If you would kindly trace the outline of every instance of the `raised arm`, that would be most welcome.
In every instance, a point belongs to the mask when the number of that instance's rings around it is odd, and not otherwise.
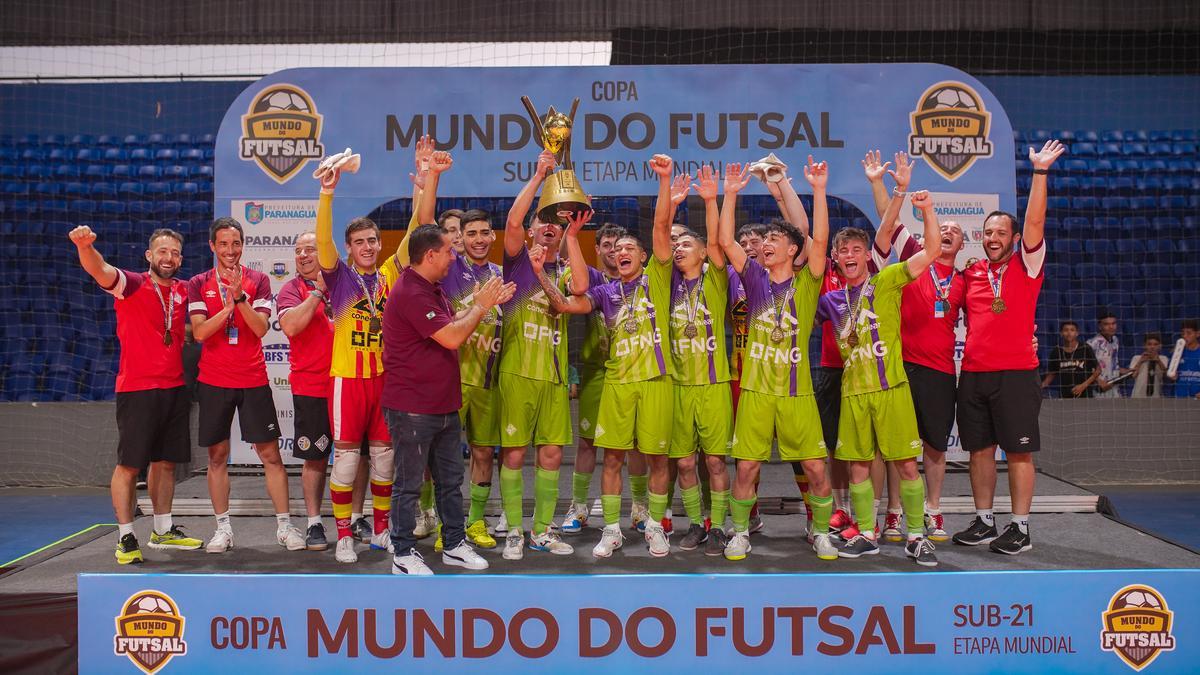
[[[589,285],[589,278],[588,267],[578,240],[578,235],[584,225],[592,219],[595,211],[589,210],[576,212],[568,216],[568,224],[564,239],[567,258],[571,275],[570,282],[572,296],[581,296],[587,292]]]
[[[333,228],[332,205],[335,190],[340,178],[340,172],[332,169],[321,176],[320,181],[320,190],[316,226],[315,226],[318,261],[322,270],[332,270],[336,268],[339,257],[333,238]]]
[[[656,154],[647,162],[658,178],[658,194],[653,217],[652,242],[652,249],[654,257],[661,262],[670,260],[672,255],[672,248],[670,236],[670,223],[674,210],[671,197],[673,162],[669,156],[662,154]]]
[[[906,261],[910,277],[914,278],[923,273],[938,256],[941,240],[940,229],[932,198],[927,191],[922,190],[912,194],[912,205],[921,211],[924,225],[922,249],[913,255]]]
[[[539,156],[534,174],[518,194],[508,215],[506,222],[504,236],[504,250],[506,256],[513,257],[517,255],[524,244],[525,233],[524,226],[524,221],[542,184],[547,176],[555,167],[557,163],[554,154],[544,150]]]
[[[877,149],[867,151],[863,160],[861,161],[865,175],[870,185],[873,199],[878,216],[882,216],[886,210],[889,198],[883,179],[890,162],[881,163],[881,152]]]
[[[812,237],[808,239],[807,264],[813,277],[821,277],[825,272],[829,234],[829,222],[826,190],[828,177],[827,166],[825,162],[814,163],[811,154],[804,169],[804,174],[813,191],[813,224]]]
[[[885,190],[884,206],[880,210],[881,222],[875,236],[875,246],[886,256],[890,254],[899,210],[890,218],[887,217],[887,207],[891,205],[891,201],[887,199]],[[911,180],[912,165],[906,153],[900,151],[894,155],[896,170],[886,170],[896,183],[896,192],[906,193]],[[880,196],[876,195],[876,203],[878,209]],[[882,187],[882,179],[878,183]]]
[[[429,162],[429,169],[418,205],[414,209],[418,224],[428,224],[436,222],[436,196],[441,175],[452,167],[453,160],[449,153],[444,151],[435,151],[432,155]]]
[[[417,140],[414,156],[414,172],[408,175],[413,185],[412,202],[412,215],[402,238],[394,254],[397,267],[401,269],[408,267],[410,263],[408,248],[411,233],[422,223],[420,219],[422,197],[428,175],[435,145],[428,133]]]
[[[104,289],[112,289],[118,281],[118,270],[107,263],[102,256],[94,247],[97,236],[88,226],[82,225],[71,230],[69,237],[76,247],[80,263],[84,270]]]
[[[457,350],[471,335],[482,320],[494,306],[510,300],[515,290],[515,283],[503,284],[501,277],[493,276],[477,288],[472,298],[472,304],[455,315],[454,319],[430,336],[441,346],[450,350]]]
[[[735,217],[737,196],[738,192],[746,186],[750,178],[750,173],[744,169],[743,165],[738,163],[732,163],[725,166],[724,185],[724,196],[719,216],[719,243],[726,257],[736,272],[741,273],[745,267],[747,256],[744,250],[735,238]]]
[[[1047,192],[1048,170],[1065,151],[1065,147],[1057,140],[1048,140],[1039,152],[1035,152],[1033,147],[1029,147],[1029,158],[1034,168],[1022,235],[1022,241],[1026,250],[1036,249],[1044,239],[1044,230],[1047,201]]]
[[[717,202],[718,188],[718,181],[711,165],[706,164],[696,171],[695,182],[692,187],[703,200],[705,208],[705,219],[707,246],[707,255],[710,262],[718,268],[723,268],[726,263],[726,257],[719,241],[719,211]]]
[[[551,279],[545,273],[543,266],[546,253],[545,248],[539,244],[535,244],[529,251],[531,265],[537,279],[554,311],[561,314],[586,314],[592,311],[592,302],[587,294],[564,296]],[[586,266],[582,273],[586,280],[587,275]],[[572,271],[573,277],[576,272]]]

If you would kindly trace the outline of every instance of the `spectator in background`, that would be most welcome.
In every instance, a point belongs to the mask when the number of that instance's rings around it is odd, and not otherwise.
[[[1052,350],[1049,362],[1049,369],[1042,381],[1042,388],[1048,388],[1058,376],[1058,388],[1061,398],[1092,398],[1092,385],[1102,374],[1094,352],[1090,344],[1078,342],[1078,325],[1073,321],[1065,321],[1060,324],[1061,345],[1055,346]]]
[[[1200,398],[1200,323],[1195,320],[1186,320],[1182,323],[1181,336],[1184,341],[1182,356],[1174,377],[1167,376],[1175,382],[1175,398]]]
[[[1134,356],[1131,361],[1128,370],[1134,372],[1134,383],[1131,398],[1156,398],[1162,396],[1162,384],[1168,365],[1167,359],[1161,355],[1162,340],[1158,333],[1148,333],[1144,338],[1144,353]]]
[[[1106,311],[1100,315],[1098,323],[1099,333],[1087,342],[1100,365],[1100,375],[1096,382],[1095,398],[1118,398],[1122,396],[1118,384],[1111,382],[1125,371],[1121,368],[1118,354],[1119,348],[1119,340],[1116,336],[1117,328],[1117,320],[1114,314]]]

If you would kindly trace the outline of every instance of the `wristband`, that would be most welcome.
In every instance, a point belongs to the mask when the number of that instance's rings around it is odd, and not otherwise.
[[[1032,173],[1038,175],[1047,175],[1048,173],[1048,169],[1034,169]]]
[[[310,296],[314,296],[324,301],[326,296],[325,296],[323,292],[318,289],[314,289],[310,291]]]
[[[893,196],[900,197],[907,195],[907,190],[901,190],[898,186],[893,189]]]

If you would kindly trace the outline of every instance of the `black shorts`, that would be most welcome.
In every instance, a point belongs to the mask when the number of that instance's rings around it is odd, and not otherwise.
[[[814,382],[814,391],[822,428],[823,439],[831,454],[837,445],[841,405],[841,384],[843,369],[839,368],[821,366],[818,370]]]
[[[920,438],[936,450],[943,452],[947,450],[948,439],[955,420],[956,392],[956,376],[918,364],[905,361],[904,366],[907,376],[916,414]]]
[[[249,443],[264,443],[281,438],[277,416],[270,387],[266,385],[252,388],[222,388],[199,382],[197,393],[199,412],[198,439],[201,446],[210,447],[230,439],[232,419],[237,411],[242,440]]]
[[[1038,375],[1035,369],[988,372],[962,372],[957,395],[957,415],[959,434],[963,449],[972,452],[982,450],[998,444],[1004,452],[1012,454],[1040,451],[1039,411],[1042,399]]]
[[[293,394],[294,414],[294,428],[295,434],[292,454],[295,458],[305,460],[327,460],[333,447],[333,443],[328,412],[328,400],[324,397],[313,397]]]
[[[117,392],[116,397],[116,418],[119,435],[118,448],[118,464],[123,466],[144,469],[152,462],[163,461],[186,463],[191,461],[190,420],[190,396],[185,386],[168,389],[154,389],[130,392]]]

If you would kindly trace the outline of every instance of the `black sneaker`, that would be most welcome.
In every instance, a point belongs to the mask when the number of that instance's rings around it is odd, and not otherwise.
[[[689,526],[688,530],[680,541],[679,548],[685,551],[695,550],[701,544],[707,542],[709,535],[707,531],[698,523],[694,523]]]
[[[879,548],[876,542],[860,534],[847,541],[839,550],[838,553],[839,557],[846,558],[857,558],[864,555],[875,555],[879,553]]]
[[[351,532],[353,537],[364,543],[369,543],[374,535],[373,526],[369,523],[365,517],[360,517],[351,524]]]
[[[908,540],[905,546],[905,552],[907,556],[911,558],[919,565],[930,567],[934,567],[938,565],[938,561],[934,553],[934,544],[926,538],[921,537]]]
[[[952,539],[954,543],[962,545],[975,546],[991,542],[997,538],[998,532],[994,524],[990,525],[985,524],[981,518],[977,516],[967,529],[953,535]]]
[[[306,537],[306,550],[321,551],[328,549],[328,543],[322,523],[317,523],[308,527]]]
[[[705,551],[705,555],[710,556],[723,556],[728,540],[723,528],[714,525],[708,530],[707,535]]]
[[[137,540],[133,534],[127,534],[120,538],[115,550],[115,556],[119,564],[138,564],[142,563],[144,559]]]
[[[1021,532],[1019,526],[1015,523],[1010,523],[1006,528],[1003,534],[990,543],[990,550],[994,552],[1015,555],[1032,549],[1030,534]]]

